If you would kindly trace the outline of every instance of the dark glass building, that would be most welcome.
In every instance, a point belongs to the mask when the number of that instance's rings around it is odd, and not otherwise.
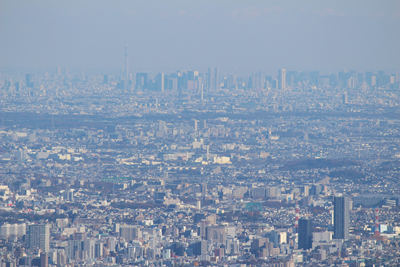
[[[308,218],[300,218],[298,224],[298,248],[301,249],[308,249],[312,248],[312,219]]]
[[[337,239],[341,239],[348,240],[349,238],[349,227],[350,221],[349,204],[349,197],[345,197],[341,196],[343,197],[335,197],[334,200],[334,238]]]

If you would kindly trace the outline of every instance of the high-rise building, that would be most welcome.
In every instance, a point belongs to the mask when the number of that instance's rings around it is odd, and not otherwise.
[[[26,225],[25,223],[21,224],[10,224],[6,223],[0,227],[0,236],[2,237],[17,236],[21,236],[26,234]]]
[[[15,90],[16,92],[20,92],[20,88],[21,90],[20,86],[20,82],[16,82],[15,85]]]
[[[206,75],[206,82],[208,89],[218,89],[219,87],[219,72],[218,68],[214,68],[214,69],[209,68]]]
[[[141,238],[142,237],[142,233],[139,227],[131,225],[120,225],[120,236],[124,238],[125,240],[125,241],[129,242],[133,240],[137,240]]]
[[[255,82],[254,81],[254,76],[250,76],[247,84],[247,89],[253,89],[253,86]]]
[[[251,193],[253,198],[264,198],[266,193],[266,189],[263,187],[255,187],[257,188],[252,188],[252,189]]]
[[[103,84],[108,84],[109,83],[109,79],[108,75],[103,75]]]
[[[228,237],[226,241],[225,252],[226,254],[230,254],[233,255],[237,253],[238,253],[239,249],[239,240],[232,237]],[[273,245],[273,243],[271,242],[269,243]]]
[[[202,183],[201,186],[201,192],[203,195],[207,194],[207,184],[206,183]]]
[[[205,120],[201,120],[199,126],[200,129],[206,129],[207,127],[207,121]]]
[[[357,76],[357,84],[358,86],[362,86],[364,82],[364,74],[362,73],[358,73]]]
[[[262,73],[260,70],[259,72],[255,74],[254,84],[253,85],[254,89],[262,89],[263,87],[263,82],[264,84],[263,79]]]
[[[310,71],[309,76],[309,78],[310,82],[316,86],[318,86],[319,72],[320,71]]]
[[[276,187],[267,187],[266,190],[266,197],[270,198],[274,198],[276,195],[277,190]]]
[[[191,245],[193,249],[193,254],[196,255],[202,255],[207,253],[208,247],[207,241],[203,240],[200,241]]]
[[[139,90],[143,90],[148,88],[148,74],[146,73],[136,73],[136,80],[135,89]]]
[[[26,87],[33,88],[34,86],[34,75],[32,74],[26,74]]]
[[[206,239],[214,242],[218,242],[224,244],[226,240],[226,231],[225,226],[209,226],[207,227],[206,228]]]
[[[198,79],[198,75],[199,75],[198,71],[191,71],[193,70],[187,72],[188,78],[188,80],[193,80],[193,81]]]
[[[265,244],[269,242],[269,239],[267,238],[255,238],[251,243],[251,251],[255,251],[261,248],[261,247],[265,247]],[[267,246],[268,248],[268,243]]]
[[[48,254],[46,253],[41,253],[40,256],[40,266],[43,267],[48,267]]]
[[[318,184],[313,184],[311,187],[311,194],[315,196],[319,195],[322,191],[322,186]]]
[[[178,89],[178,77],[171,77],[171,75],[170,75],[168,83],[169,84],[168,87],[170,90],[177,91]]]
[[[377,76],[376,75],[372,75],[371,78],[371,86],[375,86],[377,82]]]
[[[165,82],[164,84],[165,75],[164,73],[161,73],[157,74],[155,81],[156,83],[156,91],[160,92],[164,92],[164,88]]]
[[[304,185],[301,189],[301,193],[304,194],[305,197],[309,196],[309,186],[308,185]]]
[[[347,92],[344,92],[343,97],[343,104],[348,104],[348,96]]]
[[[164,75],[164,90],[168,90],[170,89],[169,86],[169,75],[165,74]]]
[[[290,85],[293,84],[297,83],[299,79],[298,74],[299,76],[298,71],[287,71],[286,74],[286,83]]]
[[[193,131],[197,132],[198,128],[198,120],[194,119],[192,121]]]
[[[45,224],[36,224],[32,225],[29,225],[29,247],[32,248],[37,248],[41,249],[45,252],[49,252],[49,248],[50,248],[49,244],[50,232],[49,225]]]
[[[273,79],[272,84],[272,88],[276,90],[280,89],[279,88],[279,83],[277,79]]]
[[[285,89],[286,85],[286,70],[284,69],[279,69],[278,76],[278,89],[283,90]]]
[[[308,218],[300,218],[298,222],[298,248],[301,249],[308,249],[312,248],[312,219]]]
[[[63,193],[63,198],[65,201],[69,201],[73,202],[74,200],[74,190],[72,189],[68,189],[70,190],[65,190]]]
[[[109,133],[115,133],[116,131],[116,126],[114,125],[107,125],[107,133],[111,134]]]
[[[365,72],[365,81],[367,84],[367,85],[371,86],[372,81],[372,77],[373,73],[371,72]]]
[[[346,80],[347,87],[352,88],[356,87],[355,86],[355,79],[352,77],[350,77],[350,78]]]
[[[164,132],[167,130],[166,123],[165,121],[160,120],[159,123],[159,131]]]
[[[211,68],[208,68],[206,76],[206,84],[208,89],[212,89],[212,85],[214,84],[214,79],[215,81],[213,74],[211,70]]]
[[[220,85],[219,80],[219,72],[218,68],[214,68],[214,72],[215,84],[213,87],[216,89],[219,89]]]
[[[395,74],[391,74],[390,77],[390,84],[394,84],[395,82]]]
[[[349,206],[350,204],[349,197],[345,197],[341,196],[343,197],[334,197],[334,238],[337,239],[341,239],[348,240],[349,238],[349,231],[350,217]]]
[[[128,45],[126,45],[125,58],[125,91],[129,91],[130,89],[130,84],[129,73],[129,69],[128,52]]]

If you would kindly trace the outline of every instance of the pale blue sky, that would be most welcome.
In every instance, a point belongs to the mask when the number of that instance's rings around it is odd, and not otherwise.
[[[151,70],[204,69],[208,67],[219,67],[223,70],[233,71],[250,70],[272,70],[283,68],[294,70],[385,69],[400,69],[400,1],[266,1],[247,1],[226,0],[204,1],[131,1],[71,0],[65,1],[47,0],[30,1],[0,0],[0,66],[5,67],[95,67],[122,68],[124,63],[124,45],[129,42],[131,70]]]

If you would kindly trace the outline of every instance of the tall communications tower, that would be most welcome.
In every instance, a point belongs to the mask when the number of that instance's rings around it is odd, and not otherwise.
[[[130,88],[129,83],[129,69],[128,52],[128,45],[126,45],[125,58],[125,70],[126,74],[125,81],[125,91],[129,91]]]

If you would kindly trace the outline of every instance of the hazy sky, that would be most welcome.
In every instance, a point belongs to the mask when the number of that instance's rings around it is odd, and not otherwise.
[[[42,0],[0,0],[0,66],[5,67],[100,67],[123,68],[125,43],[129,44],[131,70],[151,70],[204,69],[208,67],[219,67],[223,70],[274,70],[280,68],[292,70],[385,69],[400,69],[400,1],[370,0],[322,1],[237,1],[233,0],[193,1],[154,1],[150,0],[140,1]]]

